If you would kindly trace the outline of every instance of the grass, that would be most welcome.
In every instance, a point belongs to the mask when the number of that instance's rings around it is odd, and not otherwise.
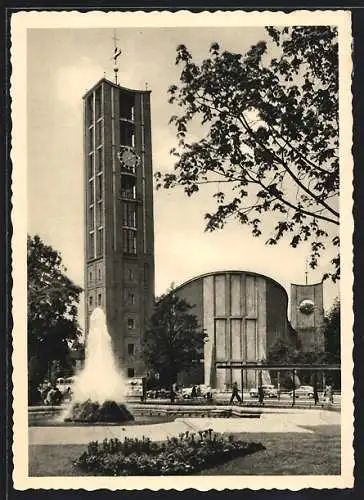
[[[340,443],[340,426],[320,426],[318,427],[306,427],[314,433],[241,433],[234,435],[238,438],[247,441],[261,442],[267,449],[247,456],[233,459],[218,466],[202,471],[198,475],[340,475],[341,452]],[[29,451],[29,476],[82,476],[87,475],[72,466],[72,460],[76,458],[86,449],[86,445],[31,445]]]
[[[319,426],[306,429],[314,430],[314,434],[304,433],[285,434],[269,433],[245,433],[237,434],[236,437],[243,440],[259,441],[265,446],[265,450],[243,457],[236,458],[218,466],[199,473],[199,475],[339,475],[341,468],[341,455],[340,426]]]

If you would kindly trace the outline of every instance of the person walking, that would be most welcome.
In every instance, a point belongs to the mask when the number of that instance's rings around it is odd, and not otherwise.
[[[316,406],[319,402],[319,397],[316,383],[314,386],[313,396],[314,398],[314,405]]]
[[[193,399],[197,397],[197,392],[195,384],[192,388],[191,394],[191,398]]]
[[[237,399],[240,404],[242,402],[241,398],[239,394],[239,391],[237,382],[234,382],[232,390],[232,392],[230,400],[230,404],[232,404],[235,398]]]

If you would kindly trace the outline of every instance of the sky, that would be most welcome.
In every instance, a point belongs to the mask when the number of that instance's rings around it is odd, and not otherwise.
[[[113,29],[70,28],[42,29],[27,30],[27,228],[29,235],[37,234],[61,253],[69,278],[83,287],[84,274],[83,193],[83,110],[82,95],[102,77],[113,80]],[[210,189],[205,189],[195,196],[188,199],[181,189],[154,191],[156,295],[164,293],[173,281],[176,286],[200,274],[218,270],[247,270],[267,275],[281,283],[289,293],[290,283],[305,283],[305,264],[309,249],[305,245],[293,250],[286,240],[274,247],[264,245],[270,234],[255,239],[248,228],[232,221],[224,229],[209,233],[204,232],[204,214],[213,208]],[[167,88],[178,81],[180,68],[175,65],[176,47],[183,42],[198,62],[207,57],[210,44],[217,41],[223,49],[244,53],[253,44],[268,37],[261,27],[197,28],[123,28],[117,25],[116,34],[122,53],[119,63],[120,84],[133,89],[151,89],[152,142],[154,171],[171,171],[175,162],[169,152],[177,143],[173,126],[168,123],[175,110],[168,102]],[[327,270],[333,254],[328,252],[322,257],[319,268],[308,272],[308,283],[318,283]],[[324,308],[328,310],[339,293],[338,286],[326,280],[324,284]],[[83,325],[83,302],[81,302],[79,322]]]

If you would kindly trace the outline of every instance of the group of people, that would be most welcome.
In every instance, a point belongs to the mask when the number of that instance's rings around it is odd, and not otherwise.
[[[45,405],[54,406],[58,406],[63,402],[71,399],[71,389],[69,386],[63,394],[59,389],[56,384],[48,383],[43,385],[40,390],[41,398]]]
[[[191,398],[196,398],[200,396],[201,395],[201,391],[200,386],[197,386],[196,388],[195,384],[192,388],[191,394]]]

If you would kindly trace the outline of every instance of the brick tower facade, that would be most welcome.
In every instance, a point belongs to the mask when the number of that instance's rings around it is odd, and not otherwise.
[[[84,95],[84,142],[85,216],[85,312],[87,337],[90,315],[95,307],[101,307],[105,313],[109,332],[113,342],[114,352],[120,368],[126,377],[143,376],[144,367],[140,357],[141,340],[154,301],[154,234],[153,211],[153,184],[151,136],[150,92],[124,88],[103,78]]]

